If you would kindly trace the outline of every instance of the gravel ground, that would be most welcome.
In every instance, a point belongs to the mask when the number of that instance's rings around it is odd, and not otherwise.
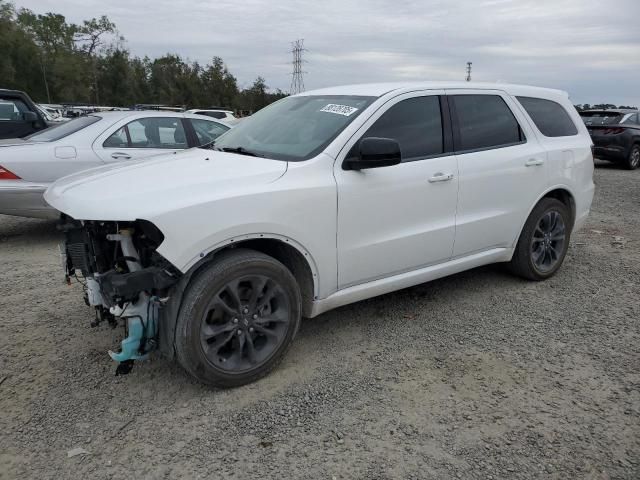
[[[640,479],[640,170],[631,172],[603,164],[596,170],[597,196],[586,228],[575,234],[565,264],[557,276],[543,283],[529,283],[510,276],[499,266],[482,268],[342,308],[303,323],[298,338],[282,365],[263,381],[239,389],[217,392],[194,382],[176,366],[159,357],[137,365],[131,375],[117,377],[106,351],[119,343],[121,330],[88,327],[93,313],[82,303],[80,286],[64,286],[57,256],[58,236],[52,222],[0,217],[0,479],[194,478],[294,478],[298,479],[477,478]],[[76,447],[88,453],[67,456]]]

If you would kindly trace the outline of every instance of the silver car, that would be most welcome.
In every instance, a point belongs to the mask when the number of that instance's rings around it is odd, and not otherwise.
[[[0,140],[0,214],[42,218],[55,218],[59,213],[47,205],[42,194],[53,181],[76,172],[111,163],[135,160],[163,153],[174,152],[210,143],[231,127],[227,124],[209,117],[185,113],[145,111],[121,111],[96,113],[80,117],[36,133],[26,138]]]

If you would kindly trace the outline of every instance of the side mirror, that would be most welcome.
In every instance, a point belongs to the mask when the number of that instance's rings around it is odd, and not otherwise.
[[[388,138],[372,137],[367,137],[360,140],[359,147],[358,157],[351,158],[344,161],[343,166],[343,170],[357,170],[390,166],[396,165],[401,163],[402,158],[400,146],[396,140]]]
[[[39,120],[38,115],[34,112],[28,111],[22,113],[23,119],[26,122],[30,123],[35,122]]]

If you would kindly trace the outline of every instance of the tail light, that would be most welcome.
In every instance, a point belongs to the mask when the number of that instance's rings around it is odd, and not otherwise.
[[[17,180],[21,178],[7,169],[3,167],[0,164],[0,180]]]
[[[609,128],[605,129],[604,133],[605,135],[610,134],[618,134],[623,133],[625,129],[620,127],[612,127],[614,128]]]

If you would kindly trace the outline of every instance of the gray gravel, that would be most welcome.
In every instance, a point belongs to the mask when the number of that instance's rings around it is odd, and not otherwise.
[[[159,357],[137,365],[131,375],[117,378],[106,350],[117,347],[122,331],[88,327],[92,312],[83,304],[79,286],[64,286],[57,256],[58,236],[51,222],[0,217],[0,479],[194,478],[294,478],[298,479],[395,478],[539,478],[640,479],[640,170],[631,172],[603,164],[596,170],[597,196],[587,227],[573,236],[568,258],[557,276],[544,283],[529,283],[510,276],[499,266],[487,267],[348,306],[305,322],[285,362],[264,381],[231,391],[215,391],[195,383],[176,366]]]

